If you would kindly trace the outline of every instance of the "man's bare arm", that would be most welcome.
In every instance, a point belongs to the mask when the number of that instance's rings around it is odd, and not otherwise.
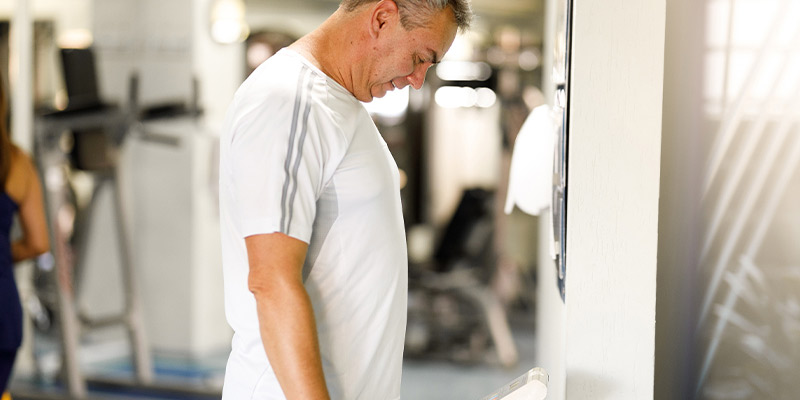
[[[272,367],[288,400],[325,400],[329,399],[322,369],[314,316],[312,306],[302,281],[302,270],[308,244],[281,233],[252,235],[245,239],[248,253],[249,267],[248,287],[255,297],[262,341]]]

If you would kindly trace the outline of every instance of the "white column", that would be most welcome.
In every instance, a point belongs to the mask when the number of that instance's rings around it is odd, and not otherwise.
[[[13,141],[25,151],[30,154],[33,148],[33,21],[31,11],[31,5],[29,0],[17,0],[11,24],[12,33],[11,59],[9,82],[11,87],[10,98],[13,104],[11,133],[13,137]]]
[[[698,264],[704,220],[701,205],[701,196],[706,166],[704,156],[709,138],[705,121],[704,75],[707,46],[707,1],[679,0],[667,2],[665,50],[664,103],[662,153],[662,168],[660,206],[658,269],[655,399],[666,400],[691,398],[695,395],[694,368],[700,349],[695,339],[695,329],[700,299],[695,299],[701,294]]]
[[[31,6],[29,0],[17,0],[13,6],[11,24],[9,77],[5,77],[9,85],[6,94],[12,106],[12,124],[10,132],[13,142],[23,149],[27,154],[32,154],[33,148],[33,124],[32,85],[33,69],[32,63],[33,47],[33,21],[31,13]],[[30,320],[26,317],[24,329],[25,337],[15,367],[15,373],[21,376],[30,376],[34,373],[33,356],[33,350],[30,333],[32,328]],[[33,264],[27,260],[24,264],[15,268],[19,291],[23,298],[33,292],[31,277],[33,273]]]
[[[636,400],[653,398],[656,278],[664,44],[665,0],[630,1],[614,0],[599,2],[575,0],[571,70],[569,161],[568,178],[566,309],[566,398],[573,400],[592,399]]]

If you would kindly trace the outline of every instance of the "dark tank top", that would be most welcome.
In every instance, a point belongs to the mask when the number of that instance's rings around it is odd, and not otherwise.
[[[22,337],[22,312],[18,292],[14,278],[10,234],[13,218],[18,208],[17,204],[4,191],[0,191],[0,351],[16,350],[20,345]]]

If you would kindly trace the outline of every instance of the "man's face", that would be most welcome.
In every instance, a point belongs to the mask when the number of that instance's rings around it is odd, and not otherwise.
[[[395,24],[386,31],[380,41],[380,46],[375,48],[377,56],[372,61],[372,68],[368,77],[366,90],[359,99],[363,101],[370,101],[374,98],[383,97],[388,91],[410,85],[416,89],[420,89],[424,81],[427,70],[434,64],[440,61],[453,42],[457,31],[457,26],[451,9],[447,8],[434,16],[426,26],[407,30],[399,23]]]

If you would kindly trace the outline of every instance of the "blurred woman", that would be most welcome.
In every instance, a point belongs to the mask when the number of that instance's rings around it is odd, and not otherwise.
[[[49,250],[48,235],[39,179],[35,168],[30,158],[10,141],[7,128],[7,103],[2,76],[0,76],[0,394],[5,392],[16,355],[22,339],[22,310],[13,272],[14,263],[40,255]],[[12,242],[10,235],[13,218],[16,213],[19,217],[22,235]]]

